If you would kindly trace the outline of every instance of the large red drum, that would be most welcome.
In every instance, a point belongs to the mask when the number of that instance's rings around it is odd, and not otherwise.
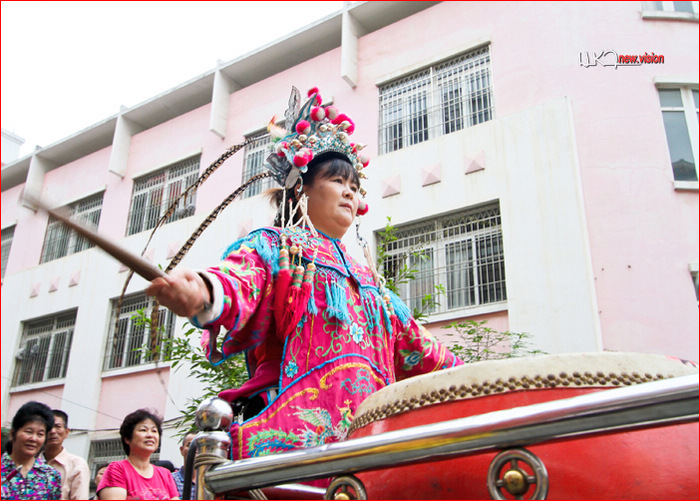
[[[689,423],[610,433],[581,438],[527,445],[525,449],[485,452],[455,458],[365,472],[356,475],[364,485],[368,499],[488,499],[493,496],[508,499],[531,499],[536,492],[537,483],[525,484],[525,492],[517,491],[518,475],[534,478],[536,474],[546,476],[549,499],[698,499],[698,421]],[[604,352],[588,354],[547,355],[475,363],[413,378],[389,386],[370,396],[357,410],[349,438],[357,438],[511,408],[571,397],[612,388],[697,373],[697,365],[661,355]]]

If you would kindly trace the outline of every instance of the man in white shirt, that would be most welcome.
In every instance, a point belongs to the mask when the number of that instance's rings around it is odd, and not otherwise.
[[[89,495],[90,472],[86,461],[82,458],[70,453],[62,446],[70,431],[68,427],[68,417],[66,413],[60,410],[54,409],[55,424],[48,434],[44,455],[47,462],[61,474],[62,488],[62,500],[87,500]]]

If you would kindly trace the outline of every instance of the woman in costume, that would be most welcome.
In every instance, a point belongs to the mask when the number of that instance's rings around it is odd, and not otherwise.
[[[150,459],[152,454],[158,450],[162,428],[162,421],[160,417],[146,409],[140,409],[131,413],[125,417],[120,428],[120,434],[123,448],[127,456],[127,459],[110,463],[99,482],[96,493],[98,498],[104,500],[145,499],[156,500],[179,499],[179,495],[175,482],[168,469],[150,463]]]
[[[232,403],[237,415],[231,428],[232,459],[251,457],[344,440],[357,407],[368,395],[396,381],[463,363],[412,318],[408,308],[395,294],[384,287],[383,278],[378,275],[364,246],[369,266],[357,263],[340,241],[357,217],[367,211],[360,182],[369,161],[360,152],[362,147],[348,140],[355,128],[352,120],[331,106],[323,107],[317,89],[313,88],[301,110],[293,104],[300,101],[293,94],[287,114],[286,135],[281,134],[265,165],[282,187],[272,196],[279,208],[274,226],[253,231],[230,246],[219,265],[200,272],[184,269],[154,280],[145,293],[155,296],[160,303],[205,330],[201,341],[212,364],[220,364],[233,354],[244,351],[251,378],[239,388],[222,390],[220,397]],[[218,341],[219,330],[224,329],[223,339]]]
[[[42,403],[33,400],[22,405],[13,418],[10,433],[11,441],[7,444],[7,449],[2,455],[2,467],[1,471],[2,485],[1,500],[20,500],[41,499],[56,500],[61,499],[61,477],[59,472],[47,463],[41,454],[43,450],[48,432],[54,427],[54,416],[49,407]]]

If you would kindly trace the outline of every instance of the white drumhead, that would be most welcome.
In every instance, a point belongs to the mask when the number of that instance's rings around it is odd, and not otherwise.
[[[370,395],[359,407],[356,413],[353,428],[361,427],[365,421],[373,421],[370,415],[391,415],[438,403],[466,399],[507,392],[551,388],[618,387],[685,375],[698,373],[697,364],[662,355],[638,353],[598,352],[546,355],[477,362],[411,378],[392,384]]]

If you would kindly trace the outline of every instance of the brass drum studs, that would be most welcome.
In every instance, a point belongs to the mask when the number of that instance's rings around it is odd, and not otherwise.
[[[500,453],[493,459],[489,467],[487,477],[487,485],[491,498],[500,500],[509,499],[504,496],[504,491],[518,499],[546,499],[548,491],[548,473],[542,461],[528,450],[519,448],[507,450]],[[523,497],[530,492],[530,497]]]

